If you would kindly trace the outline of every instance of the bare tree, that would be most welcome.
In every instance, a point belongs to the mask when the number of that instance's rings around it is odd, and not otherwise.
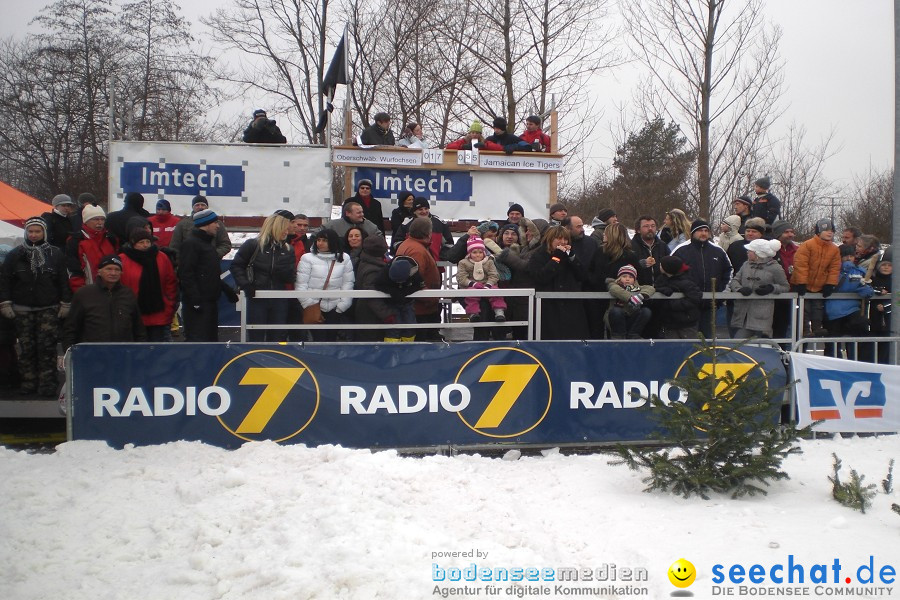
[[[202,114],[219,99],[220,93],[209,85],[206,76],[214,61],[198,50],[188,24],[178,13],[179,9],[171,0],[137,0],[122,6],[121,29],[128,53],[127,64],[117,87],[118,113],[128,112],[116,129],[125,132],[127,138],[142,140],[209,140],[210,131],[197,116]]]
[[[773,181],[773,190],[781,201],[781,219],[789,221],[800,231],[811,230],[815,221],[822,216],[822,212],[825,208],[825,199],[839,195],[840,191],[834,182],[829,179],[825,173],[826,163],[841,149],[834,147],[834,130],[824,135],[819,142],[812,145],[806,143],[807,132],[804,126],[792,123],[784,139],[774,145],[775,150],[757,173],[768,173]]]
[[[779,114],[777,103],[781,93],[783,63],[777,54],[781,30],[764,22],[760,0],[737,3],[727,0],[644,0],[626,4],[625,13],[628,31],[633,42],[636,56],[649,67],[655,85],[644,88],[643,102],[649,105],[650,115],[664,114],[693,132],[693,142],[698,154],[696,191],[698,215],[709,217],[717,211],[718,205],[730,200],[737,174],[745,169],[735,167],[734,161],[753,154],[769,126]],[[749,146],[750,151],[738,151],[739,146]],[[735,10],[726,12],[734,4]]]
[[[218,74],[222,80],[236,84],[242,91],[257,90],[276,100],[275,110],[284,112],[289,118],[299,121],[298,127],[310,143],[322,143],[321,134],[316,132],[316,126],[324,105],[321,95],[329,21],[330,0],[233,0],[231,9],[218,9],[212,17],[200,20],[211,28],[215,40],[227,49],[235,49],[244,53],[246,58],[233,67],[223,65]]]
[[[43,9],[41,14],[33,20],[44,28],[44,32],[35,36],[40,45],[37,51],[39,57],[47,61],[45,67],[57,77],[64,78],[80,92],[81,98],[74,104],[67,106],[57,104],[53,114],[61,116],[68,121],[70,132],[81,146],[76,162],[87,171],[82,185],[93,193],[102,195],[106,188],[107,172],[106,143],[107,137],[106,118],[109,94],[107,84],[117,70],[120,47],[115,37],[108,34],[116,28],[111,0],[58,0]]]
[[[893,168],[880,172],[871,173],[865,178],[857,178],[854,183],[851,197],[847,206],[840,214],[840,222],[843,227],[855,226],[860,228],[864,233],[874,235],[883,243],[892,243],[893,179]]]

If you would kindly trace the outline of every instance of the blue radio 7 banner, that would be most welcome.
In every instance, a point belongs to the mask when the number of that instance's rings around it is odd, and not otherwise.
[[[73,347],[69,414],[73,439],[104,440],[116,447],[193,440],[234,448],[248,441],[272,440],[280,443],[331,444],[362,448],[407,448],[449,445],[590,443],[645,440],[657,431],[648,397],[655,394],[667,402],[685,401],[685,393],[668,381],[684,371],[689,361],[711,373],[705,356],[691,343],[631,343],[615,345],[578,342],[531,342],[509,345],[474,343],[453,344],[316,344],[298,345],[252,344],[83,344]],[[770,385],[783,386],[787,378],[777,350],[744,346],[720,357],[715,373],[755,376],[773,373]]]

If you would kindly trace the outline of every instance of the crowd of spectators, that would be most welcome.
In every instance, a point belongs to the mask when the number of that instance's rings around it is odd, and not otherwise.
[[[308,216],[281,209],[266,217],[257,235],[242,243],[229,267],[238,290],[222,283],[222,259],[233,249],[226,229],[203,195],[193,198],[190,216],[177,218],[167,200],[158,200],[154,216],[145,210],[141,193],[126,193],[122,209],[107,215],[91,195],[53,197],[52,211],[26,221],[23,245],[5,250],[0,269],[0,375],[8,372],[24,394],[54,395],[57,350],[81,342],[170,341],[181,326],[186,342],[218,342],[220,296],[236,303],[239,290],[247,297],[247,323],[273,327],[250,330],[250,341],[435,341],[441,339],[442,307],[438,298],[410,298],[416,291],[442,288],[444,264],[453,263],[459,289],[531,289],[554,294],[542,302],[540,338],[545,340],[713,337],[717,316],[725,312],[730,336],[788,338],[794,301],[778,297],[787,292],[821,294],[807,299],[801,321],[806,336],[883,336],[890,332],[891,301],[872,296],[890,292],[891,250],[882,251],[880,241],[852,227],[844,229],[838,245],[831,219],[818,220],[813,238],[797,245],[793,224],[780,219],[780,204],[765,176],[754,183],[755,197],[741,196],[733,201],[734,213],[722,219],[716,241],[709,223],[674,207],[665,213],[661,228],[655,216],[640,215],[631,235],[614,210],[605,207],[595,215],[574,215],[560,202],[549,207],[546,218],[527,215],[519,202],[509,202],[506,222],[482,221],[455,239],[446,223],[432,213],[429,199],[401,192],[388,224],[369,179],[359,179],[354,195],[344,201],[340,216],[310,236]],[[505,323],[531,320],[527,298],[501,295],[464,297],[461,302],[468,321],[493,323],[476,329],[476,339],[525,339],[526,327]],[[456,146],[507,149],[525,144],[535,151],[549,151],[551,144],[536,117],[528,117],[525,137],[508,134],[504,118],[493,119],[494,135],[483,138],[478,120]],[[263,298],[255,295],[264,290],[375,290],[385,295],[378,298]],[[393,144],[389,117],[381,112],[360,138],[366,144]],[[400,140],[403,146],[428,148],[419,123],[408,123]],[[256,114],[244,137],[274,133],[264,112]],[[858,350],[860,360],[887,360],[887,350],[873,343]],[[734,291],[746,298],[723,303],[703,298],[703,292]],[[609,292],[608,299],[567,297],[581,292]],[[355,324],[380,327],[333,329],[321,326]],[[283,329],[282,324],[319,325],[307,330]],[[855,294],[858,298],[829,299],[834,291]],[[593,232],[584,231],[589,217]],[[407,330],[401,325],[427,325]]]

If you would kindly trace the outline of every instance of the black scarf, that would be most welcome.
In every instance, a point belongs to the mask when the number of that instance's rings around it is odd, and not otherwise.
[[[148,315],[162,311],[166,307],[163,298],[159,271],[157,261],[158,247],[154,245],[145,251],[139,251],[130,246],[122,247],[122,253],[142,267],[138,290],[138,306],[142,315]]]

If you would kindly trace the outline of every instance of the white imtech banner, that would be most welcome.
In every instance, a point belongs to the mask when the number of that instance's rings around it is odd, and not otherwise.
[[[125,193],[138,192],[145,196],[145,207],[152,212],[157,199],[168,199],[175,214],[190,214],[191,199],[199,194],[207,197],[213,210],[224,216],[253,216],[268,215],[279,208],[316,217],[328,215],[332,201],[330,157],[328,148],[262,145],[115,141],[110,145],[109,203],[111,211],[121,208]]]
[[[381,201],[386,216],[396,207],[401,192],[409,191],[430,201],[432,213],[443,220],[482,219],[505,220],[510,205],[516,203],[523,207],[527,218],[548,218],[551,178],[549,173],[464,171],[453,170],[403,169],[357,167],[353,175],[353,189],[356,189],[360,180],[367,179],[373,182],[373,196]]]
[[[900,367],[867,363],[791,352],[791,361],[794,379],[798,380],[795,388],[798,412],[798,425],[805,426],[815,421],[821,421],[813,430],[824,432],[900,432]]]

